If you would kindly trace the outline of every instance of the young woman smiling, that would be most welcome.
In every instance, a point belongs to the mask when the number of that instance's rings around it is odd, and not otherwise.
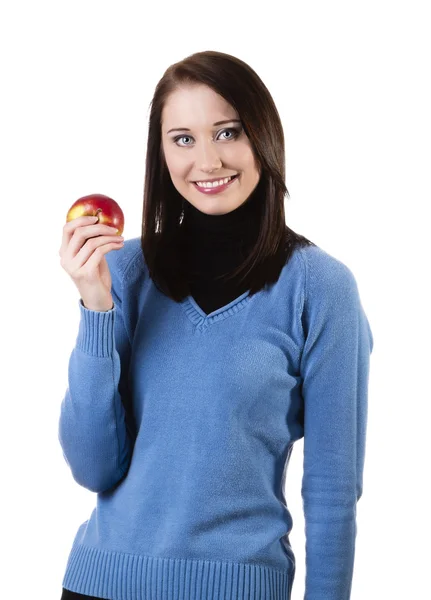
[[[112,253],[111,238],[87,223],[67,224],[65,251],[79,240],[81,245],[97,235],[101,254],[107,260],[113,283],[103,301],[108,310],[90,310],[80,297],[80,329],[69,363],[68,387],[61,406],[59,438],[65,458],[76,482],[97,493],[97,506],[76,533],[63,580],[63,600],[98,598],[127,600],[289,600],[297,566],[289,538],[293,523],[284,492],[286,472],[294,442],[304,438],[303,502],[306,527],[306,599],[348,600],[351,590],[356,534],[356,504],[361,495],[365,448],[368,371],[373,338],[353,274],[345,264],[285,225],[284,201],[286,194],[284,137],[279,115],[268,89],[254,71],[238,58],[214,51],[198,52],[169,67],[156,87],[150,113],[141,237],[125,241],[124,247]]]

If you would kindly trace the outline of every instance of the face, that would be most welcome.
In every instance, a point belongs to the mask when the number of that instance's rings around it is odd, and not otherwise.
[[[162,148],[173,185],[184,198],[200,211],[209,214],[225,214],[234,210],[245,202],[258,184],[260,176],[251,145],[239,121],[239,116],[232,106],[205,84],[179,88],[169,96],[162,113]],[[238,176],[228,185],[209,189],[200,187],[195,183],[210,180],[219,180],[234,175]],[[225,123],[216,125],[220,120]]]

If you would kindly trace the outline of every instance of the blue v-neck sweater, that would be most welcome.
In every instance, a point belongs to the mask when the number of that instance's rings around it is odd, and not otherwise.
[[[112,275],[113,309],[105,312],[87,310],[79,299],[80,321],[76,343],[69,360],[67,392],[61,404],[58,433],[63,455],[77,484],[97,493],[97,503],[88,520],[81,524],[73,541],[63,581],[64,588],[83,594],[115,600],[288,600],[295,574],[295,558],[288,538],[293,523],[284,492],[286,471],[294,442],[304,437],[304,467],[301,491],[305,518],[306,550],[306,600],[346,600],[350,598],[355,552],[357,502],[362,493],[367,414],[368,377],[373,338],[353,274],[347,266],[317,246],[298,247],[286,263],[277,282],[255,294],[246,293],[207,315],[191,296],[178,303],[161,293],[149,276],[138,237],[126,241],[123,249],[105,255]]]

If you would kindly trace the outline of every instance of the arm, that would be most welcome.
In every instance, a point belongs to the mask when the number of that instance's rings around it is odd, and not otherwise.
[[[366,435],[369,363],[373,345],[373,339],[369,323],[362,307],[355,278],[349,269],[339,261],[314,249],[305,260],[305,296],[302,316],[305,340],[301,361],[302,391],[304,406],[304,466],[301,492],[305,518],[306,548],[306,588],[304,600],[346,600],[350,598],[354,563],[356,531],[356,505],[362,493]]]
[[[127,385],[127,378],[130,353],[130,344],[124,322],[122,303],[122,281],[117,271],[115,252],[106,254],[112,280],[112,296],[115,306],[107,312],[88,310],[79,299],[80,321],[76,343],[70,357],[68,371],[68,388],[61,405],[58,434],[64,457],[76,482],[94,492],[106,491],[119,482],[127,471],[131,459],[132,445],[126,422],[126,415],[123,403],[129,393]]]

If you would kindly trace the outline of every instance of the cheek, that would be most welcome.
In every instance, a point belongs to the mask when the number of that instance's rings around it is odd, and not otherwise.
[[[241,167],[244,171],[249,171],[256,168],[254,155],[251,147],[249,143],[245,143],[237,146],[236,153],[239,158],[239,162]]]
[[[185,178],[187,174],[189,166],[186,162],[183,157],[172,154],[166,154],[165,157],[167,167],[170,173],[172,178]]]

